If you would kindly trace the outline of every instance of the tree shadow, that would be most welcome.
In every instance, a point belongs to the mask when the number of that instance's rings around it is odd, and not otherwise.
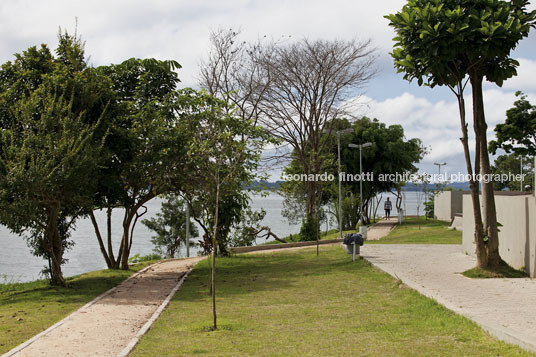
[[[285,290],[292,286],[305,276],[324,276],[332,270],[337,271],[342,270],[357,274],[370,266],[364,259],[352,263],[350,256],[346,259],[341,259],[342,254],[333,257],[333,253],[327,254],[321,250],[318,259],[316,255],[316,251],[295,253],[294,254],[276,253],[245,255],[217,259],[216,268],[216,284],[217,296],[222,298],[248,294],[266,290],[272,291]],[[210,266],[201,262],[187,278],[184,288],[177,293],[175,300],[186,301],[195,301],[209,295],[210,277]]]

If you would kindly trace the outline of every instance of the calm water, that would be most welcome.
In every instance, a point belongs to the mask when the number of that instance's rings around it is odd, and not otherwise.
[[[23,238],[10,232],[7,228],[0,226],[0,282],[28,281],[40,278],[39,274],[45,264],[44,260],[32,255]],[[95,235],[94,228],[89,219],[79,221],[72,235],[75,245],[64,255],[69,261],[63,267],[64,276],[71,276],[90,271],[107,268],[101,253]],[[290,225],[281,215],[283,198],[274,192],[266,197],[252,196],[252,207],[255,211],[261,208],[266,209],[266,215],[263,224],[271,227],[274,233],[281,237],[297,233],[300,225]],[[130,256],[137,254],[144,255],[152,253],[154,247],[150,241],[151,232],[139,221],[134,231],[134,238]],[[122,219],[123,211],[117,208],[112,215],[112,234],[114,238],[114,251],[117,251],[122,231],[120,223]],[[406,192],[405,196],[406,214],[416,215],[417,196],[416,192]],[[159,212],[162,199],[155,198],[146,205],[148,209],[147,213],[143,218],[154,217]],[[104,211],[96,211],[95,215],[101,226],[101,233],[104,233],[106,216]],[[379,208],[383,208],[383,201],[388,197],[394,198],[393,194],[384,194]],[[191,247],[190,252],[192,256],[197,255],[197,248]],[[263,243],[265,239],[258,239],[256,243]],[[378,214],[383,216],[383,210],[379,209]],[[424,209],[421,203],[421,215]],[[179,254],[185,255],[184,249]]]

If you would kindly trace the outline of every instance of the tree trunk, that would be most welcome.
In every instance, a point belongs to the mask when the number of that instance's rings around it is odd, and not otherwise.
[[[465,159],[466,163],[467,171],[470,176],[469,182],[473,207],[473,213],[475,225],[474,239],[476,244],[477,265],[480,267],[486,267],[488,261],[486,248],[483,239],[483,232],[482,217],[480,207],[480,202],[479,187],[473,176],[473,170],[469,147],[468,140],[468,129],[466,121],[465,101],[464,101],[461,81],[458,85],[459,91],[457,95],[460,117],[462,133],[461,141],[463,146]],[[479,158],[475,160],[475,164],[480,161]],[[477,142],[476,147],[480,146]],[[480,150],[476,150],[477,154]],[[478,173],[481,170],[477,169]]]
[[[120,246],[119,251],[118,259],[116,260],[113,252],[112,235],[111,227],[112,225],[112,207],[107,207],[106,212],[106,216],[107,249],[105,248],[101,233],[99,228],[98,223],[94,215],[93,211],[89,214],[95,231],[100,250],[107,265],[108,269],[119,269],[121,253],[122,249],[122,245]]]
[[[399,212],[401,208],[402,202],[402,196],[401,189],[402,191],[402,187],[399,183],[396,188],[396,198],[395,205],[397,209],[397,212]]]
[[[49,263],[50,269],[51,285],[66,287],[67,285],[62,273],[61,267],[64,251],[57,224],[59,216],[60,206],[61,205],[57,204],[45,210],[47,211],[48,219],[47,226],[45,231],[46,249],[49,256]]]
[[[473,90],[473,111],[475,127],[478,131],[477,145],[479,146],[480,153],[480,172],[484,179],[481,180],[482,190],[483,216],[483,221],[484,237],[488,237],[486,245],[488,256],[487,266],[497,267],[501,264],[501,260],[499,252],[499,247],[497,223],[493,185],[493,181],[484,178],[491,175],[491,170],[487,144],[487,135],[486,133],[487,127],[485,116],[482,89],[483,76],[473,73],[470,77],[471,83]]]
[[[217,328],[217,321],[215,289],[215,270],[216,258],[217,236],[218,225],[219,205],[220,183],[218,182],[216,186],[217,191],[216,192],[216,202],[214,222],[214,227],[212,248],[211,271],[211,292],[212,296],[213,318],[213,329],[216,330]]]
[[[130,241],[129,230],[130,226],[133,216],[128,209],[125,212],[125,219],[123,225],[123,232],[121,246],[122,250],[121,255],[121,270],[129,270],[129,265],[128,261],[130,248]]]
[[[108,252],[108,256],[112,264],[112,268],[114,269],[118,269],[119,267],[118,263],[119,264],[118,260],[115,259],[113,251],[112,238],[112,228],[111,230],[112,222],[112,212],[113,208],[111,207],[107,207],[107,232]]]
[[[307,193],[306,212],[306,216],[309,217],[315,217],[316,213],[316,182],[314,181],[307,181],[306,185]]]
[[[108,269],[112,269],[113,265],[106,251],[100,231],[93,211],[92,210],[89,214],[96,234],[99,246],[99,247],[107,265]]]
[[[383,196],[383,194],[381,194],[379,198],[376,197],[374,198],[375,200],[374,212],[373,217],[376,218],[378,209]]]

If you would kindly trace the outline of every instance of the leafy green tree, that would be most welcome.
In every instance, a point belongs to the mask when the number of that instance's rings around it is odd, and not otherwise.
[[[186,218],[185,201],[173,195],[161,204],[161,211],[156,214],[156,218],[146,219],[141,221],[145,226],[157,234],[150,239],[155,247],[155,252],[161,255],[172,258],[179,252],[181,245],[186,246]],[[198,237],[198,232],[197,228],[190,219],[189,226],[189,230],[191,237]]]
[[[189,164],[186,169],[191,180],[184,190],[191,197],[196,197],[203,207],[206,223],[203,228],[211,243],[212,251],[211,264],[212,268],[211,285],[213,312],[213,328],[217,330],[217,323],[215,291],[215,266],[218,243],[226,238],[219,235],[229,233],[221,230],[220,223],[229,225],[228,221],[234,217],[241,218],[233,207],[240,206],[240,202],[246,198],[243,188],[251,183],[255,176],[263,146],[269,141],[270,137],[266,131],[253,125],[251,120],[245,120],[234,116],[226,110],[228,104],[205,93],[188,89],[181,91],[178,115],[184,119],[189,129],[190,137],[187,156]],[[223,206],[230,203],[231,207]]]
[[[359,151],[348,147],[350,143],[359,144],[371,141],[372,145],[362,152],[363,173],[370,173],[369,179],[363,181],[363,212],[364,220],[367,224],[370,220],[368,214],[372,201],[377,194],[384,192],[390,192],[397,186],[397,182],[388,175],[411,173],[417,170],[415,164],[421,160],[425,152],[419,139],[405,139],[403,128],[399,125],[387,126],[376,119],[364,117],[352,123],[344,119],[337,119],[334,124],[334,130],[352,128],[353,132],[341,136],[341,172],[347,174],[348,178],[358,178],[359,170]],[[322,206],[331,203],[334,208],[332,213],[338,221],[338,166],[335,159],[337,154],[337,143],[336,138],[326,138],[329,158],[323,160],[326,164],[324,170],[332,175],[336,180],[320,183],[322,188],[320,198]],[[343,181],[343,229],[355,229],[360,216],[360,185],[359,180],[349,180]],[[290,181],[282,185],[285,198],[285,205],[298,202],[303,205],[305,194],[304,182],[299,181]],[[301,170],[299,161],[293,160],[285,169],[286,174],[297,173]],[[293,212],[300,211],[294,208]]]
[[[60,32],[55,57],[45,44],[38,48],[32,47],[20,54],[15,54],[15,61],[3,64],[0,71],[0,124],[2,128],[0,138],[0,221],[17,234],[24,234],[35,255],[44,257],[48,262],[47,272],[53,285],[66,286],[61,267],[65,260],[62,255],[73,243],[68,239],[76,221],[91,204],[91,199],[96,190],[95,175],[103,139],[106,134],[105,120],[107,113],[106,108],[109,96],[108,81],[87,65],[84,59],[83,43],[78,36]]]
[[[288,180],[282,183],[280,187],[280,193],[284,198],[282,214],[290,223],[295,224],[301,223],[300,233],[298,236],[300,241],[311,241],[319,239],[319,232],[320,216],[323,209],[330,201],[330,197],[328,190],[334,189],[331,182],[315,179],[315,207],[314,215],[307,215],[307,205],[310,200],[309,196],[310,190],[310,180],[301,179],[299,180]],[[285,177],[292,177],[296,175],[299,177],[304,177],[304,170],[302,166],[302,162],[294,152],[291,153],[291,161],[283,170]],[[327,145],[323,154],[316,155],[319,162],[320,167],[317,173],[320,174],[329,171],[335,159],[332,153],[328,151]],[[329,138],[325,138],[327,143]]]
[[[492,166],[492,173],[494,174],[507,176],[524,174],[524,180],[523,178],[524,185],[526,184],[531,185],[534,181],[534,171],[533,167],[534,157],[524,157],[522,161],[519,156],[513,153],[508,155],[501,155],[496,158],[494,163]],[[507,189],[511,191],[520,191],[524,190],[521,180],[515,180],[502,181],[494,181],[494,190],[502,190]]]
[[[365,223],[369,223],[368,210],[373,198],[378,194],[384,192],[393,192],[397,186],[396,174],[402,175],[406,173],[413,173],[417,171],[416,165],[426,153],[420,139],[416,138],[406,139],[402,125],[392,125],[388,126],[378,120],[364,117],[351,124],[355,132],[344,139],[354,144],[361,144],[369,141],[373,145],[363,150],[362,156],[364,173],[371,173],[372,179],[363,181],[363,215]],[[346,144],[340,156],[347,174],[359,175],[359,151],[351,148]],[[354,196],[359,195],[359,181],[346,182],[346,184]],[[400,202],[397,202],[397,208],[400,209]]]
[[[96,125],[85,124],[83,116],[72,112],[72,104],[56,94],[47,93],[42,86],[27,99],[18,101],[13,128],[3,130],[0,140],[1,151],[0,200],[0,221],[17,234],[24,234],[35,254],[48,260],[48,270],[52,285],[66,286],[60,266],[66,261],[63,257],[65,249],[73,244],[69,241],[70,230],[85,208],[91,205],[91,198],[95,188],[95,173],[100,147],[93,142]]]
[[[498,149],[503,149],[507,154],[512,152],[518,155],[525,155],[536,156],[536,107],[529,102],[526,95],[518,90],[515,95],[520,98],[514,103],[514,107],[507,110],[505,123],[497,124],[495,128],[496,140],[491,141],[489,147],[491,153],[495,154]]]
[[[400,12],[386,16],[397,35],[394,39],[396,43],[392,55],[395,65],[399,72],[403,72],[406,80],[416,79],[420,85],[425,84],[430,86],[443,85],[448,86],[458,98],[462,128],[462,140],[469,175],[473,173],[468,144],[463,91],[467,83],[471,83],[472,90],[474,131],[476,144],[475,151],[475,173],[490,174],[491,170],[486,132],[487,128],[484,109],[482,87],[484,78],[500,86],[507,79],[515,75],[518,62],[510,57],[510,52],[528,33],[536,18],[536,12],[526,12],[527,0],[508,1],[494,0],[409,0]],[[499,253],[497,224],[492,182],[482,182],[483,214],[480,210],[478,185],[471,181],[475,221],[475,239],[477,246],[478,267],[497,266],[502,263]]]
[[[94,227],[101,252],[109,268],[116,268],[128,269],[128,259],[133,242],[133,234],[136,223],[145,212],[144,205],[154,197],[174,191],[183,174],[180,170],[185,161],[186,134],[181,128],[174,114],[174,110],[177,99],[175,90],[179,79],[175,70],[181,66],[175,61],[162,61],[154,59],[131,59],[118,64],[98,68],[99,73],[110,78],[115,95],[113,103],[114,114],[111,122],[109,134],[102,157],[103,162],[99,174],[99,189],[95,199],[95,207],[106,210],[107,245],[106,246],[93,211],[89,212]],[[123,208],[122,237],[118,251],[115,255],[112,243],[111,229],[112,209]]]

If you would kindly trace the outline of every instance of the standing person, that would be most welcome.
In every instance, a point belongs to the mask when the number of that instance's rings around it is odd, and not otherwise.
[[[390,217],[390,212],[392,208],[392,202],[391,202],[389,197],[388,197],[384,204],[385,215],[386,219],[389,219]]]

